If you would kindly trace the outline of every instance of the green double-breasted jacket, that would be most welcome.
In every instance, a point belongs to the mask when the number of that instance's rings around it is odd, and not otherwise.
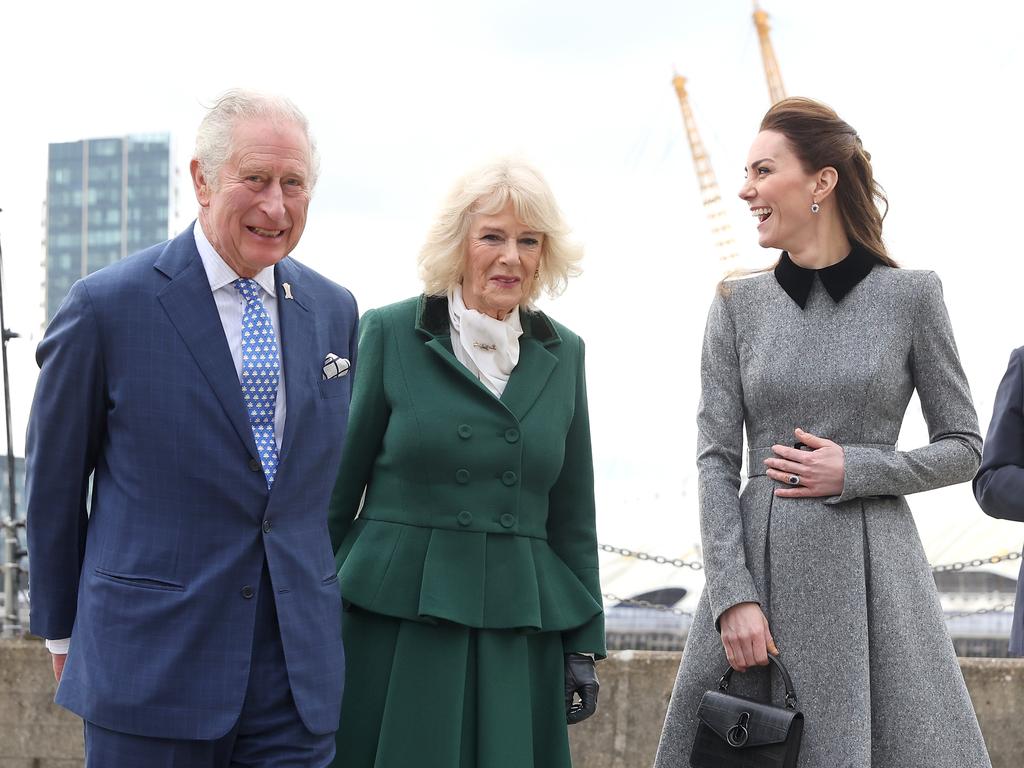
[[[498,400],[453,356],[446,299],[420,296],[370,312],[364,315],[344,459],[331,501],[329,523],[344,600],[369,611],[416,621],[449,621],[476,628],[562,632],[564,650],[605,654],[604,626],[598,570],[593,472],[582,339],[541,313],[521,312],[520,360]]]

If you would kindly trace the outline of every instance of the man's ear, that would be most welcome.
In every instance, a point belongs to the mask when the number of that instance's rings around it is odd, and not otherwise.
[[[212,189],[200,165],[198,159],[193,158],[190,163],[190,172],[192,177],[195,194],[198,201],[201,207],[208,207],[212,194]]]

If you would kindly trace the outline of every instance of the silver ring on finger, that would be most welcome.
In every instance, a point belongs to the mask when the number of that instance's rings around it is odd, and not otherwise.
[[[801,481],[800,476],[795,474],[791,474],[787,479],[788,484],[792,486],[796,486],[800,485]]]

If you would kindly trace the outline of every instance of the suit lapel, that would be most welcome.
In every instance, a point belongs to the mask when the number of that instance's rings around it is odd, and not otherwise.
[[[427,348],[433,352],[448,366],[483,393],[489,398],[494,399],[493,394],[481,383],[479,379],[462,364],[454,355],[451,344],[451,337],[435,337],[426,343]]]
[[[428,339],[424,344],[446,365],[492,400],[494,395],[454,356],[451,338],[447,298],[421,295],[418,302],[415,329]]]
[[[289,257],[278,263],[275,272],[275,279],[282,346],[282,360],[286,393],[286,414],[283,438],[279,457],[283,463],[288,455],[302,419],[311,402],[310,387],[316,388],[316,374],[322,357],[328,350],[316,349],[315,319],[311,297],[305,292],[300,269]],[[288,290],[283,289],[287,282]]]
[[[546,348],[546,344],[558,343],[560,339],[545,318],[540,328],[541,336],[535,335],[533,316],[520,312],[524,334],[520,337],[520,358],[511,374],[501,398],[496,401],[521,421],[540,395],[559,359]],[[420,300],[416,326],[418,331],[429,337],[426,346],[465,379],[491,399],[493,395],[455,356],[452,350],[448,314],[448,304],[445,298],[423,296]]]
[[[253,457],[258,455],[244,403],[238,378],[206,273],[194,242],[192,228],[188,229],[171,242],[155,264],[156,268],[172,279],[159,293],[158,299],[195,360],[238,435]]]
[[[540,395],[559,359],[544,347],[542,343],[535,338],[524,334],[520,339],[520,355],[518,363],[511,373],[500,401],[517,417],[521,421]]]

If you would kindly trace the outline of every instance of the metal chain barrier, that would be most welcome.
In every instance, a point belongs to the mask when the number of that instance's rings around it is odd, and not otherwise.
[[[680,616],[687,616],[692,617],[694,613],[663,605],[652,603],[646,600],[621,598],[613,594],[605,593],[602,595],[606,600],[615,602],[622,606],[627,606],[654,609],[661,612],[670,613]]]
[[[671,565],[678,568],[689,568],[693,570],[700,570],[704,568],[703,563],[696,561],[686,561],[680,558],[669,558],[659,555],[654,555],[644,552],[626,549],[604,544],[598,544],[601,551],[617,554],[624,557],[632,557],[642,561],[649,561],[659,564],[664,564]]]
[[[639,599],[625,599],[609,593],[604,593],[603,596],[606,600],[617,603],[616,607],[635,607],[651,609],[680,616],[692,617],[694,613]],[[963,611],[943,614],[945,619],[950,619],[994,613],[1000,613],[1012,610],[1015,603],[1006,603],[970,611]]]
[[[1012,552],[1005,555],[994,555],[987,558],[979,558],[968,561],[932,566],[932,571],[937,572],[960,571],[970,568],[974,568],[990,564],[994,564],[1005,561],[1013,561],[1021,558],[1021,553],[1017,552]]]
[[[1014,603],[1010,603],[1000,604],[985,608],[969,611],[963,611],[944,614],[945,619],[956,618],[993,613],[1001,613],[1014,609]]]
[[[699,561],[687,561],[680,558],[672,558],[605,544],[599,544],[599,549],[602,551],[653,563],[669,565],[679,568],[688,568],[692,570],[701,570],[705,566]],[[931,566],[933,572],[961,571],[1002,562],[1019,560],[1022,556],[1020,552],[1012,552],[1002,555],[994,555],[984,558],[978,558],[971,560]]]
[[[703,569],[703,563],[699,561],[686,561],[680,558],[672,558],[600,543],[599,549],[605,552],[680,568],[688,568],[695,571]],[[931,570],[935,573],[963,571],[969,569],[1003,562],[1019,560],[1022,556],[1020,552],[1013,552],[1003,555],[993,555],[988,557],[931,566]],[[604,598],[620,605],[652,609],[681,616],[693,616],[692,612],[688,612],[643,600],[621,598],[612,594],[604,593]],[[960,618],[970,616],[1005,612],[1014,609],[1013,602],[970,611],[963,611],[945,614],[945,619]]]

